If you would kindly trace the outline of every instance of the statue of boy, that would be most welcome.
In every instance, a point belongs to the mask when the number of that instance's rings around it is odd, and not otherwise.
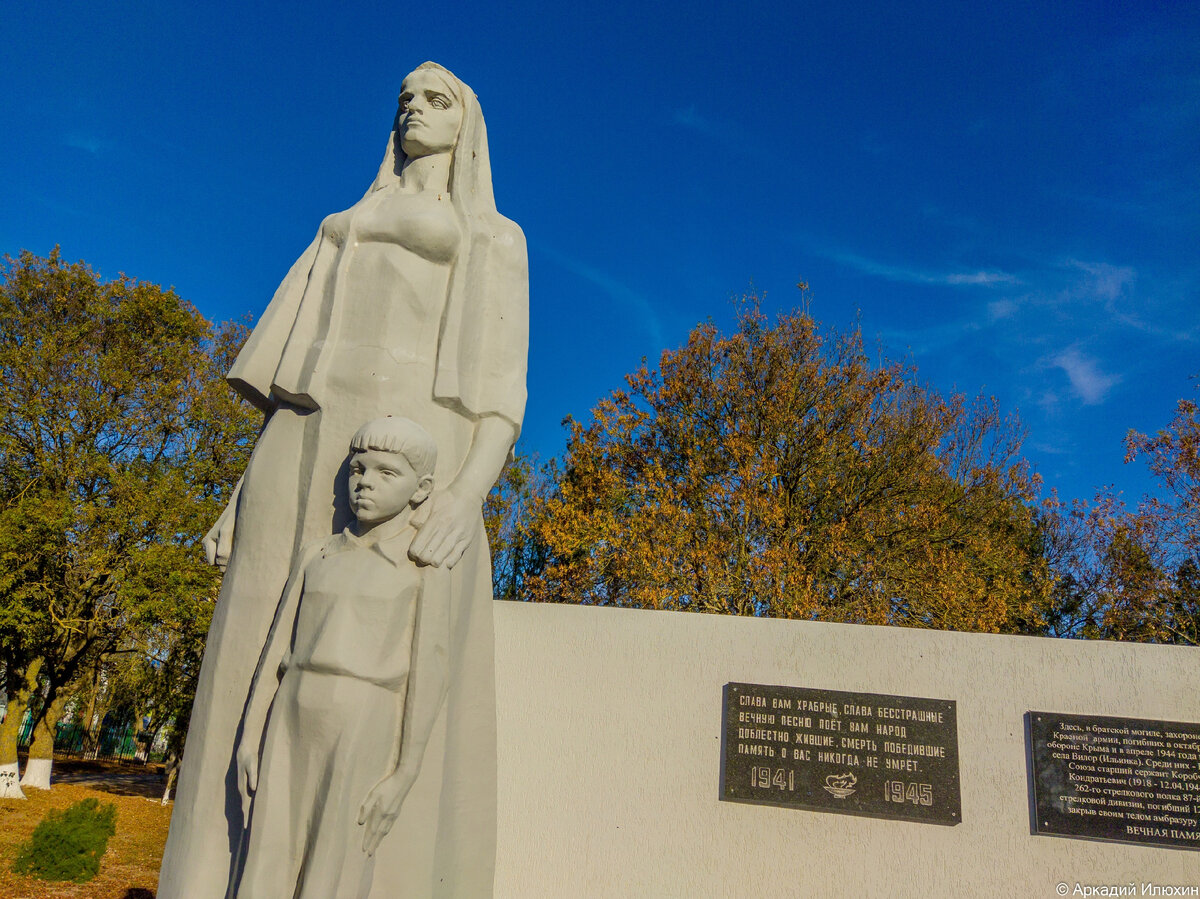
[[[423,579],[441,576],[437,569],[421,568],[408,557],[414,509],[431,494],[437,447],[426,431],[410,419],[387,417],[364,424],[351,439],[349,498],[357,523],[300,555],[284,591],[250,691],[237,756],[237,773],[249,835],[237,897],[364,897],[371,886],[373,852],[393,824],[417,774],[447,687],[448,614],[442,603],[429,601],[446,593],[423,590]]]

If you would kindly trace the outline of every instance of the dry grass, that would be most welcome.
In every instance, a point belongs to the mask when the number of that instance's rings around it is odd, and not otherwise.
[[[81,785],[59,783],[49,791],[26,790],[27,800],[0,800],[0,895],[6,899],[153,899],[158,881],[158,870],[166,838],[172,805],[162,807],[157,800],[138,795],[122,795]],[[49,809],[63,809],[87,797],[95,797],[102,802],[112,802],[117,806],[116,831],[103,858],[98,876],[87,884],[53,883],[14,874],[10,869],[19,849]]]

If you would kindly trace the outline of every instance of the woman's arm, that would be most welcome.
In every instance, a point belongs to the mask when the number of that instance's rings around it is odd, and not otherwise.
[[[208,564],[217,566],[224,572],[230,560],[236,524],[236,515],[245,473],[236,484],[229,500],[219,517],[203,540],[203,545]],[[259,431],[260,439],[274,412],[275,404],[264,411],[263,423]]]
[[[237,483],[225,508],[203,540],[203,545],[208,564],[217,566],[224,572],[230,559],[236,519],[236,512],[244,477],[244,473]]]
[[[486,415],[476,422],[471,445],[464,463],[453,483],[446,489],[434,492],[429,501],[431,507],[428,515],[420,525],[409,551],[410,557],[421,564],[451,568],[462,558],[474,535],[477,520],[485,498],[495,483],[515,441],[516,429],[512,422],[498,415]]]
[[[290,336],[295,325],[305,291],[322,239],[320,230],[314,239],[289,270],[251,333],[227,375],[227,380],[234,390],[269,416],[275,405],[272,395],[272,385]]]

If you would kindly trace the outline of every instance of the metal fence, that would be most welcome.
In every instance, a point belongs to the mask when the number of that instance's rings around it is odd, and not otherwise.
[[[89,731],[79,722],[60,722],[55,730],[54,755],[61,757],[125,761],[139,764],[162,761],[163,755],[162,748],[149,742],[155,737],[153,732],[143,730],[138,732],[132,724],[104,722]],[[32,741],[33,721],[27,710],[19,735],[18,743],[19,749],[26,749]]]

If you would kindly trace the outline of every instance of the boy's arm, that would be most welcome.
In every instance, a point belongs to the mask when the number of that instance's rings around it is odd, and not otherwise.
[[[422,567],[422,585],[417,602],[416,620],[397,768],[373,788],[361,805],[358,822],[366,826],[363,847],[368,855],[372,854],[398,817],[401,807],[419,772],[427,745],[448,690],[449,664],[449,571],[444,568]]]
[[[277,688],[282,666],[290,644],[292,632],[303,587],[305,567],[320,548],[315,548],[303,553],[293,569],[283,593],[254,675],[243,717],[242,729],[237,752],[237,783],[241,794],[244,819],[248,821],[250,799],[257,787],[259,757],[267,716]]]

